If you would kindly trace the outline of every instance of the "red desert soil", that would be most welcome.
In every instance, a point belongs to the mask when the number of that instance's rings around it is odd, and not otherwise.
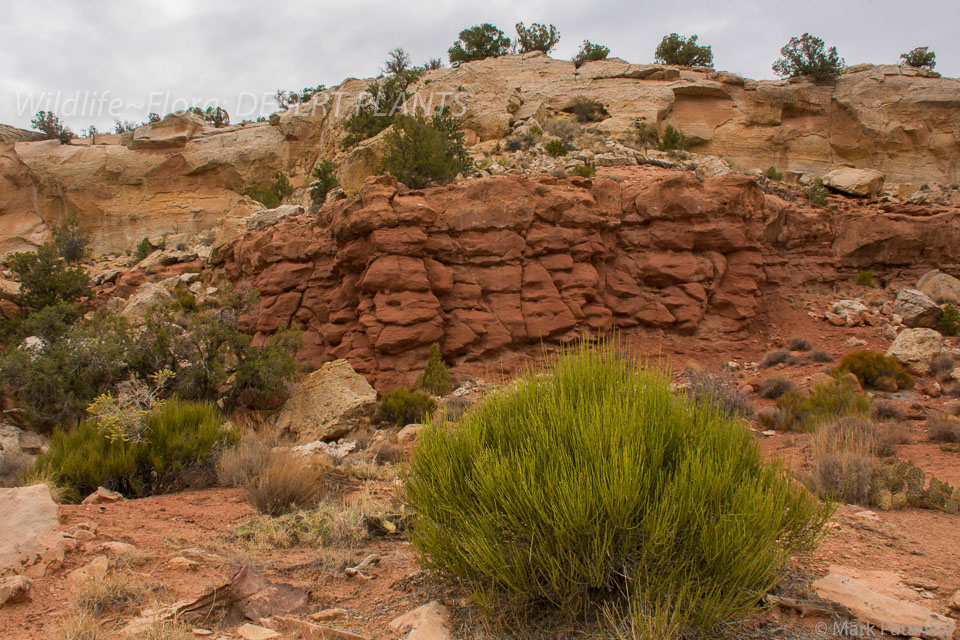
[[[396,637],[387,626],[393,618],[433,599],[444,601],[457,614],[463,605],[460,595],[434,584],[419,566],[404,535],[369,538],[354,548],[336,550],[299,546],[286,549],[259,547],[238,539],[233,532],[254,513],[237,489],[210,489],[95,506],[61,506],[62,528],[87,520],[98,524],[96,537],[68,555],[63,565],[35,582],[31,602],[3,607],[0,638],[15,640],[57,638],[58,619],[72,611],[68,573],[90,562],[103,542],[113,540],[131,543],[148,559],[130,571],[158,589],[153,597],[164,604],[197,596],[210,586],[223,583],[244,563],[275,581],[287,582],[310,589],[310,612],[341,607],[348,613],[326,624],[376,640]],[[915,509],[872,513],[859,506],[841,505],[820,548],[794,563],[801,581],[824,575],[833,564],[866,571],[884,570],[900,573],[905,584],[916,585],[915,600],[941,613],[960,584],[960,516]],[[678,373],[690,362],[714,368],[734,360],[742,366],[734,374],[743,384],[754,378],[782,375],[802,386],[826,365],[808,364],[743,371],[742,364],[759,361],[766,350],[782,345],[793,336],[802,336],[837,358],[856,347],[847,344],[852,337],[865,341],[868,348],[886,349],[878,327],[837,328],[808,315],[808,311],[822,312],[838,293],[797,292],[792,300],[766,299],[765,313],[741,336],[684,337],[653,332],[630,339],[629,346],[642,354],[667,359]],[[927,438],[923,421],[907,421],[914,443],[897,447],[897,453],[951,484],[960,484],[960,453],[945,450]],[[768,438],[757,434],[764,454],[787,460],[795,469],[803,469],[808,434],[780,434]],[[805,637],[813,622],[776,609],[762,618],[794,630],[766,637]],[[342,570],[374,552],[383,558],[372,570],[372,581],[347,577]],[[185,548],[198,548],[209,557],[193,570],[170,566],[167,562]],[[916,390],[899,394],[896,400],[904,404],[919,403],[926,408],[942,408],[952,398],[928,398]],[[394,482],[367,480],[365,488],[383,497],[398,489]],[[956,348],[957,339],[948,339],[947,347]],[[361,487],[353,485],[348,491],[356,495]],[[226,628],[219,635],[234,637]]]

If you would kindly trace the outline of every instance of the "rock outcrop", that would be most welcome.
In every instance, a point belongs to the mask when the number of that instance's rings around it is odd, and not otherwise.
[[[764,193],[755,179],[729,174],[701,180],[691,173],[646,167],[621,170],[619,178],[567,179],[521,176],[491,177],[440,188],[412,191],[388,177],[370,179],[358,195],[329,204],[317,215],[290,216],[263,230],[246,232],[221,248],[222,262],[210,277],[255,286],[263,296],[252,329],[264,336],[291,322],[304,328],[303,358],[317,364],[343,357],[382,390],[411,382],[424,363],[431,343],[438,343],[447,361],[482,374],[484,366],[501,365],[503,356],[613,331],[662,330],[685,334],[740,331],[749,326],[762,306],[765,290],[840,279],[839,264],[862,267],[873,259],[846,237],[855,217],[840,225],[834,213]],[[930,217],[919,218],[945,249],[928,253],[932,263],[952,266],[960,240],[955,215],[944,216],[934,225]],[[886,248],[892,264],[920,264],[910,242]],[[870,214],[871,229],[901,223],[903,216]]]
[[[956,125],[960,104],[960,81],[908,67],[861,65],[846,70],[834,85],[817,85],[803,80],[755,81],[713,70],[630,64],[618,59],[585,63],[579,69],[571,62],[535,53],[484,60],[429,72],[416,87],[410,105],[449,104],[464,121],[467,141],[477,143],[503,138],[516,126],[560,115],[573,98],[581,95],[602,102],[608,117],[590,128],[606,140],[634,141],[637,121],[662,133],[671,124],[691,138],[694,152],[718,156],[744,172],[776,165],[789,179],[822,175],[841,166],[882,171],[888,185],[960,182],[960,130]],[[319,158],[340,155],[340,181],[348,193],[355,193],[376,165],[377,139],[342,154],[343,122],[369,81],[352,78],[308,102],[272,116],[269,121],[213,129],[191,114],[176,113],[122,135],[98,135],[62,145],[57,141],[31,141],[36,135],[9,128],[0,129],[0,253],[36,246],[63,217],[76,210],[83,225],[92,230],[96,252],[128,251],[143,237],[169,232],[196,232],[213,227],[220,220],[248,216],[261,208],[242,195],[251,185],[270,183],[282,172],[295,188],[293,202],[305,202],[310,173]]]

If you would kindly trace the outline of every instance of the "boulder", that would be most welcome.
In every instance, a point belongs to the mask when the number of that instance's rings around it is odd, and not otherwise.
[[[861,197],[871,197],[877,195],[883,187],[884,173],[871,169],[859,169],[846,167],[833,170],[822,176],[823,185],[835,191],[849,195]]]
[[[19,575],[12,575],[0,580],[0,607],[8,603],[13,604],[20,602],[28,598],[31,581],[26,577]]]
[[[187,142],[201,133],[205,125],[203,118],[193,113],[186,111],[178,111],[167,115],[159,122],[137,127],[131,134],[127,145],[131,150],[176,148],[186,146]]]
[[[57,506],[51,497],[49,489],[44,483],[26,487],[0,489],[0,514],[4,514],[0,521],[0,573],[17,568],[23,563],[55,546],[59,541],[59,523]]]
[[[390,624],[390,628],[402,635],[405,640],[449,640],[453,637],[450,612],[445,606],[435,600],[394,619]]]
[[[13,469],[18,469],[31,464],[39,453],[47,447],[47,439],[39,434],[25,431],[15,425],[5,422],[0,424],[0,468]]]
[[[815,583],[814,587],[819,597],[847,608],[860,621],[875,626],[877,630],[891,635],[915,637],[951,639],[956,626],[956,622],[917,603],[895,598],[876,590],[861,580],[839,573],[832,572]]]
[[[937,270],[932,270],[923,275],[918,281],[917,288],[937,303],[951,303],[955,305],[960,304],[960,280],[954,277]]]
[[[173,300],[173,296],[167,288],[160,284],[151,282],[147,282],[140,286],[131,296],[121,311],[121,315],[136,323],[143,323],[147,315],[153,307],[167,303]]]
[[[359,375],[347,361],[342,359],[326,363],[301,382],[280,410],[275,422],[279,429],[295,435],[299,442],[328,441],[342,437],[360,425],[361,421],[372,417],[376,409],[377,393],[366,379]]]
[[[920,290],[912,289],[903,289],[898,294],[894,304],[894,313],[902,317],[904,326],[916,328],[921,327],[931,328],[935,326],[943,311],[931,298]]]
[[[912,328],[901,331],[886,352],[886,355],[891,356],[915,375],[925,376],[930,373],[932,360],[940,354],[942,339],[941,334],[934,330],[926,328]]]
[[[274,225],[282,219],[292,216],[302,215],[305,209],[299,205],[285,204],[272,209],[268,209],[260,211],[244,219],[244,225],[247,231],[262,231]]]
[[[123,496],[120,493],[109,490],[103,487],[98,487],[96,491],[87,496],[81,503],[85,505],[94,505],[119,501],[123,500]]]
[[[835,326],[860,326],[863,322],[863,318],[870,313],[869,308],[858,300],[844,299],[833,303],[830,309],[825,315],[826,320]]]

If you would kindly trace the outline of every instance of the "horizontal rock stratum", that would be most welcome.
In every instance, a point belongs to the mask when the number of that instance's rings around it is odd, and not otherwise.
[[[960,183],[960,81],[908,67],[861,65],[847,69],[835,84],[817,85],[805,80],[755,81],[724,72],[627,63],[618,59],[586,63],[578,69],[570,62],[535,53],[484,60],[427,73],[409,104],[438,104],[442,101],[462,109],[468,142],[502,139],[519,119],[543,119],[559,112],[579,95],[601,101],[610,117],[591,126],[606,139],[633,140],[638,119],[662,131],[671,124],[691,138],[693,151],[717,155],[744,172],[775,166],[789,177],[821,175],[843,165],[883,171],[887,184]],[[292,200],[306,202],[305,184],[317,160],[342,154],[342,124],[369,80],[350,79],[306,103],[275,115],[267,122],[213,129],[188,114],[173,114],[162,121],[122,135],[99,135],[62,145],[55,141],[30,142],[27,133],[7,128],[0,138],[0,253],[34,247],[49,235],[49,227],[76,210],[82,224],[93,231],[94,248],[99,252],[128,251],[143,237],[167,232],[190,233],[213,227],[219,219],[249,215],[260,207],[241,194],[254,183],[268,183],[284,172],[296,190]],[[369,152],[342,155],[341,184],[354,193],[370,170]]]
[[[488,177],[445,187],[411,191],[390,177],[370,178],[357,196],[328,204],[317,214],[288,217],[263,230],[248,231],[220,249],[221,262],[210,277],[256,287],[262,295],[259,311],[251,321],[261,338],[292,322],[305,328],[302,357],[316,364],[343,357],[382,390],[411,382],[426,361],[430,344],[438,342],[446,360],[458,366],[496,366],[506,354],[605,333],[651,328],[680,333],[713,335],[744,330],[759,312],[769,291],[838,279],[840,270],[885,265],[913,269],[932,264],[953,266],[960,251],[960,214],[955,212],[913,217],[867,211],[836,212],[765,193],[754,178],[730,174],[702,180],[690,172],[645,167],[625,170],[609,178],[592,179],[518,176]]]

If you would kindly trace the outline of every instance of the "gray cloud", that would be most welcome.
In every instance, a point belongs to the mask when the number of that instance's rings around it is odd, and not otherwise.
[[[594,2],[490,0],[484,3],[431,0],[402,2],[285,0],[279,1],[111,0],[5,0],[0,37],[0,122],[28,128],[33,112],[25,100],[60,91],[63,96],[85,91],[116,98],[123,107],[120,118],[143,120],[153,91],[189,103],[210,99],[225,101],[230,111],[239,93],[270,94],[278,88],[299,88],[320,83],[333,86],[346,77],[376,76],[388,50],[398,45],[408,50],[416,62],[445,55],[460,29],[486,20],[495,23],[512,37],[514,22],[548,22],[557,25],[563,37],[553,57],[570,58],[584,38],[610,46],[613,55],[635,62],[649,62],[660,38],[666,33],[699,34],[701,43],[713,46],[716,67],[756,78],[773,78],[770,66],[789,37],[808,31],[837,47],[847,63],[896,63],[900,53],[918,45],[930,46],[938,55],[937,71],[950,76],[960,75],[960,41],[956,37],[960,6],[956,0],[916,0],[907,9],[901,0],[811,0],[792,2],[689,0],[683,3],[628,0]],[[64,116],[76,131],[93,123],[102,130],[111,128],[113,119],[102,110],[99,116],[87,109],[85,115]]]

